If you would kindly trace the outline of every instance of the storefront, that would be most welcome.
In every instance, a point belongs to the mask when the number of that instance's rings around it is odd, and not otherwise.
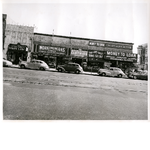
[[[14,64],[19,64],[20,59],[21,60],[26,61],[27,59],[28,47],[26,45],[22,45],[19,43],[17,44],[9,44],[8,46],[7,55],[7,59],[13,63]]]
[[[37,59],[39,59],[44,60],[51,68],[51,64],[56,64],[55,66],[69,62],[69,61],[77,63],[81,65],[82,67],[87,68],[103,68],[111,66],[115,67],[119,67],[124,69],[137,61],[137,55],[132,53],[133,45],[133,43],[131,43],[112,41],[100,40],[83,38],[54,35],[42,34],[38,33],[34,33],[34,51],[32,51],[33,57],[33,59],[35,54]]]
[[[88,51],[87,50],[83,50],[79,48],[80,49],[74,48],[71,49],[71,54],[72,62],[74,62],[80,64],[82,67],[86,61],[87,62],[88,55]]]
[[[32,52],[32,59],[39,59],[45,61],[49,66],[50,67],[56,67],[58,65],[62,64],[62,63],[67,60],[62,59],[65,58],[66,54],[66,48],[62,47],[51,46],[43,45],[38,45],[37,52]]]
[[[118,67],[122,69],[124,71],[129,67],[133,65],[133,63],[136,63],[137,61],[137,54],[133,53],[117,52],[110,51],[106,51],[105,53],[104,51],[104,60],[109,62],[112,64],[109,66],[114,67]]]
[[[105,52],[101,51],[97,51],[89,50],[88,53],[88,66],[93,66],[97,67],[95,66],[102,68],[103,68],[104,65],[103,54]]]

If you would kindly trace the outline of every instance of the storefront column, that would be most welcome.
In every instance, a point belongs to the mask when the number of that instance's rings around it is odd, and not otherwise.
[[[37,52],[37,44],[35,44],[35,52]]]

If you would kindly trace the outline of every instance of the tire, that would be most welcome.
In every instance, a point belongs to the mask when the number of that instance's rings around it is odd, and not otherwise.
[[[76,70],[75,73],[78,74],[81,72],[78,70]]]
[[[39,69],[43,71],[45,71],[45,68],[41,67]]]
[[[21,65],[21,67],[20,65],[21,69],[25,69],[25,65]]]
[[[133,76],[133,79],[137,79],[137,77],[135,76]]]
[[[122,78],[122,74],[119,74],[118,77],[121,78]]]
[[[105,74],[104,72],[100,75],[105,76],[106,76],[106,72]]]
[[[58,72],[62,72],[62,69],[60,68],[58,68]]]

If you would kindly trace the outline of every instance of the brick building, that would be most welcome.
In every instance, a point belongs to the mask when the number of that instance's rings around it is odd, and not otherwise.
[[[148,70],[148,44],[147,43],[145,44],[139,45],[137,49],[138,49],[139,60],[138,64],[139,62],[139,66],[141,69]]]
[[[4,53],[3,51],[4,57],[8,57],[6,58],[11,61],[15,64],[18,64],[20,57],[23,60],[27,60],[28,51],[31,51],[32,47],[32,40],[34,31],[34,27],[25,26],[17,25],[7,24],[6,27],[6,35],[4,47]]]

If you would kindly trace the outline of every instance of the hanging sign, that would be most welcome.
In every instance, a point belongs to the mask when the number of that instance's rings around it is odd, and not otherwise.
[[[13,50],[22,51],[26,51],[27,47],[26,45],[22,45],[19,43],[17,44],[9,44],[8,46],[8,50]]]

